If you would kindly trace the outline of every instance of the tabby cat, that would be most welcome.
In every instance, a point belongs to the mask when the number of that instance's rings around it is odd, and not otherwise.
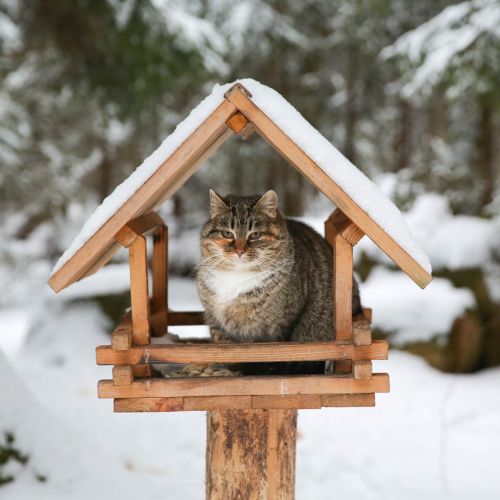
[[[223,198],[210,189],[210,217],[201,230],[201,260],[197,274],[199,296],[204,306],[206,319],[212,334],[219,340],[239,342],[294,341],[302,342],[333,340],[332,269],[332,250],[326,241],[310,227],[300,222],[283,218],[279,212],[277,194],[271,190],[260,196],[240,196],[230,195]],[[352,302],[354,314],[361,310],[358,287],[354,282]]]

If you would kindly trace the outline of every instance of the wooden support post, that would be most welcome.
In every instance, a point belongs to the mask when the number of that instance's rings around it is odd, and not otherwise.
[[[150,334],[149,308],[148,285],[147,253],[146,244],[146,240],[144,236],[138,236],[129,248],[130,270],[131,304],[132,326],[132,331],[133,343],[139,345],[148,345],[150,342],[149,332]]]
[[[296,430],[297,410],[270,409],[272,410],[220,410],[208,412],[207,427],[206,478],[206,500],[217,500],[242,499],[249,500],[290,500],[294,499],[295,480]]]
[[[332,285],[334,308],[334,318],[335,340],[352,341],[353,337],[352,311],[353,271],[353,247],[363,236],[363,232],[337,208],[325,223],[325,237],[332,248],[333,256],[333,277]],[[340,374],[350,374],[352,370],[352,362],[349,360],[335,362],[335,373]]]
[[[164,224],[155,231],[153,238],[153,250],[152,263],[153,285],[151,304],[151,319],[153,335],[157,337],[164,335],[166,332],[168,324],[168,310],[167,306],[168,302],[168,229]]]

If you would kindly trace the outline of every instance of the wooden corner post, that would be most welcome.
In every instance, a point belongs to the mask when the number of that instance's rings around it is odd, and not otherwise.
[[[343,213],[337,208],[325,222],[325,238],[332,248],[333,268],[332,284],[333,300],[333,309],[335,336],[335,341],[353,341],[352,303],[353,281],[353,248],[365,234]],[[352,372],[352,361],[336,361],[335,372],[341,374],[347,374]]]
[[[115,236],[115,239],[129,251],[130,281],[131,307],[130,315],[125,317],[121,324],[113,333],[112,340],[113,349],[127,350],[134,346],[150,346],[150,334],[157,336],[163,335],[166,331],[168,319],[167,290],[168,284],[167,280],[168,238],[167,228],[162,219],[156,212],[151,212],[128,222]],[[113,371],[113,381],[115,385],[127,385],[133,383],[134,377],[151,376],[151,367],[147,364],[133,366],[114,366]],[[152,261],[153,289],[151,302],[149,298],[148,275],[148,260],[146,235],[153,234],[153,257]],[[132,325],[130,338],[125,338],[126,326],[130,321]]]
[[[259,500],[293,500],[295,489],[295,467],[297,410],[289,409],[253,409],[249,410],[220,410],[208,412],[207,423],[206,490],[206,500],[228,500],[232,499]]]

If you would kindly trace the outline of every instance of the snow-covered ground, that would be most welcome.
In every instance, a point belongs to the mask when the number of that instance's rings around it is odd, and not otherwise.
[[[18,308],[0,316],[2,335],[19,333],[18,341],[9,343],[9,360],[0,353],[0,429],[14,431],[18,446],[31,457],[27,467],[13,467],[16,481],[0,489],[1,500],[46,499],[109,499],[111,495],[125,500],[167,498],[197,500],[204,497],[204,457],[205,417],[203,413],[137,414],[113,414],[111,401],[96,398],[96,381],[110,376],[110,368],[95,366],[94,346],[110,342],[105,332],[111,327],[94,304],[70,304],[56,296],[43,315],[39,313],[23,314]],[[473,375],[445,375],[434,370],[417,357],[391,350],[390,361],[375,363],[375,371],[388,371],[391,376],[391,393],[377,396],[377,408],[307,410],[300,413],[297,459],[297,499],[306,500],[317,498],[468,498],[472,495],[486,499],[499,498],[500,426],[500,369],[493,369]],[[188,309],[198,306],[193,282],[175,279],[171,283],[170,295],[174,307]],[[37,473],[47,477],[44,483],[36,479]]]

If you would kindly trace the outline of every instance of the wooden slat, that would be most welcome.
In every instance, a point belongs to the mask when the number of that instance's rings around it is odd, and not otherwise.
[[[337,234],[341,236],[353,246],[354,246],[361,240],[364,235],[360,228],[353,223],[343,212],[338,209],[336,209],[326,221],[326,232],[332,230]]]
[[[246,409],[250,407],[256,409],[318,409],[322,407],[375,407],[375,394],[371,393],[361,394],[307,394],[283,396],[226,396],[155,398],[126,398],[114,399],[114,412],[167,412],[190,411],[208,411],[216,409]]]
[[[161,397],[217,396],[274,395],[312,394],[333,394],[389,392],[389,381],[388,374],[373,374],[371,380],[357,380],[325,375],[318,376],[260,377],[213,377],[158,379],[137,380],[127,386],[114,386],[112,380],[100,380],[98,386],[98,394],[100,398],[126,398]]]
[[[371,327],[367,319],[358,320],[354,321],[353,326],[353,343],[357,346],[370,345],[372,342],[372,336]]]
[[[111,346],[113,350],[126,350],[130,348],[132,344],[132,322],[130,310],[124,314],[122,319],[115,329],[112,333],[111,338]]]
[[[251,409],[251,396],[202,396],[200,397],[185,397],[183,409],[185,411],[197,411],[201,410],[205,411],[231,409]]]
[[[132,331],[133,344],[142,345],[148,345],[150,341],[149,336],[150,331],[149,314],[148,280],[147,257],[146,240],[144,236],[139,236],[129,248],[130,272]]]
[[[271,408],[280,409],[317,409],[321,408],[321,396],[316,394],[300,394],[298,395],[272,396],[251,396],[251,402],[252,408],[259,409],[267,409]]]
[[[154,173],[98,231],[50,278],[49,285],[57,292],[74,282],[88,275],[90,271],[95,271],[107,262],[119,245],[115,243],[114,236],[127,222],[155,208],[166,198],[174,194],[208,156],[214,152],[223,142],[233,135],[232,131],[225,125],[226,120],[236,112],[236,107],[225,99],[194,132],[159,167]]]
[[[205,325],[204,312],[202,311],[169,311],[168,314],[169,321],[169,325],[174,326],[200,325]]]
[[[181,342],[174,344],[142,346],[133,346],[127,351],[116,351],[108,346],[100,346],[96,348],[96,359],[98,365],[135,365],[141,363],[224,363],[267,362],[339,359],[367,360],[365,359],[380,360],[388,359],[388,345],[386,340],[378,340],[367,346],[355,346],[349,343],[332,342],[294,343],[287,342],[279,343],[227,344],[202,343],[198,344],[185,344]]]
[[[353,362],[353,377],[356,379],[370,379],[372,376],[372,362],[368,360],[359,361]]]
[[[255,125],[260,134],[283,156],[305,176],[316,188],[322,192],[367,235],[405,272],[419,285],[423,288],[432,280],[432,276],[423,268],[358,205],[354,202],[340,186],[336,183],[253,102],[241,89],[236,88],[232,92],[228,93],[226,99],[233,103],[246,118]]]
[[[153,287],[151,301],[151,324],[154,337],[159,337],[166,333],[168,322],[168,314],[167,310],[168,304],[168,231],[167,226],[163,225],[156,229],[153,239],[152,271]]]
[[[134,379],[133,367],[129,365],[122,366],[113,366],[112,372],[113,380],[114,385],[128,385],[132,383]]]
[[[119,230],[115,236],[115,239],[119,241],[121,245],[127,248],[140,236],[144,236],[165,224],[162,219],[156,212],[150,212],[130,221]]]
[[[375,394],[371,393],[366,393],[364,394],[335,394],[321,395],[321,401],[322,407],[371,407],[375,406]]]
[[[332,268],[333,312],[335,331],[335,340],[351,341],[352,337],[352,303],[353,281],[353,245],[342,235],[348,233],[354,225],[337,209],[325,223],[325,238],[332,248],[332,253],[333,263]],[[335,226],[333,221],[337,221],[339,227]],[[356,234],[357,227],[354,231]]]
[[[182,411],[183,409],[184,398],[180,397],[175,398],[134,398],[114,399],[114,412],[159,412]]]
[[[226,121],[226,125],[236,134],[240,134],[240,133],[245,127],[249,122],[244,115],[238,112],[233,115]]]
[[[226,123],[231,130],[244,140],[246,140],[255,132],[255,128],[242,114],[238,112],[231,117]]]
[[[372,322],[372,309],[370,308],[363,308],[363,314],[365,318],[368,322],[370,325]]]

